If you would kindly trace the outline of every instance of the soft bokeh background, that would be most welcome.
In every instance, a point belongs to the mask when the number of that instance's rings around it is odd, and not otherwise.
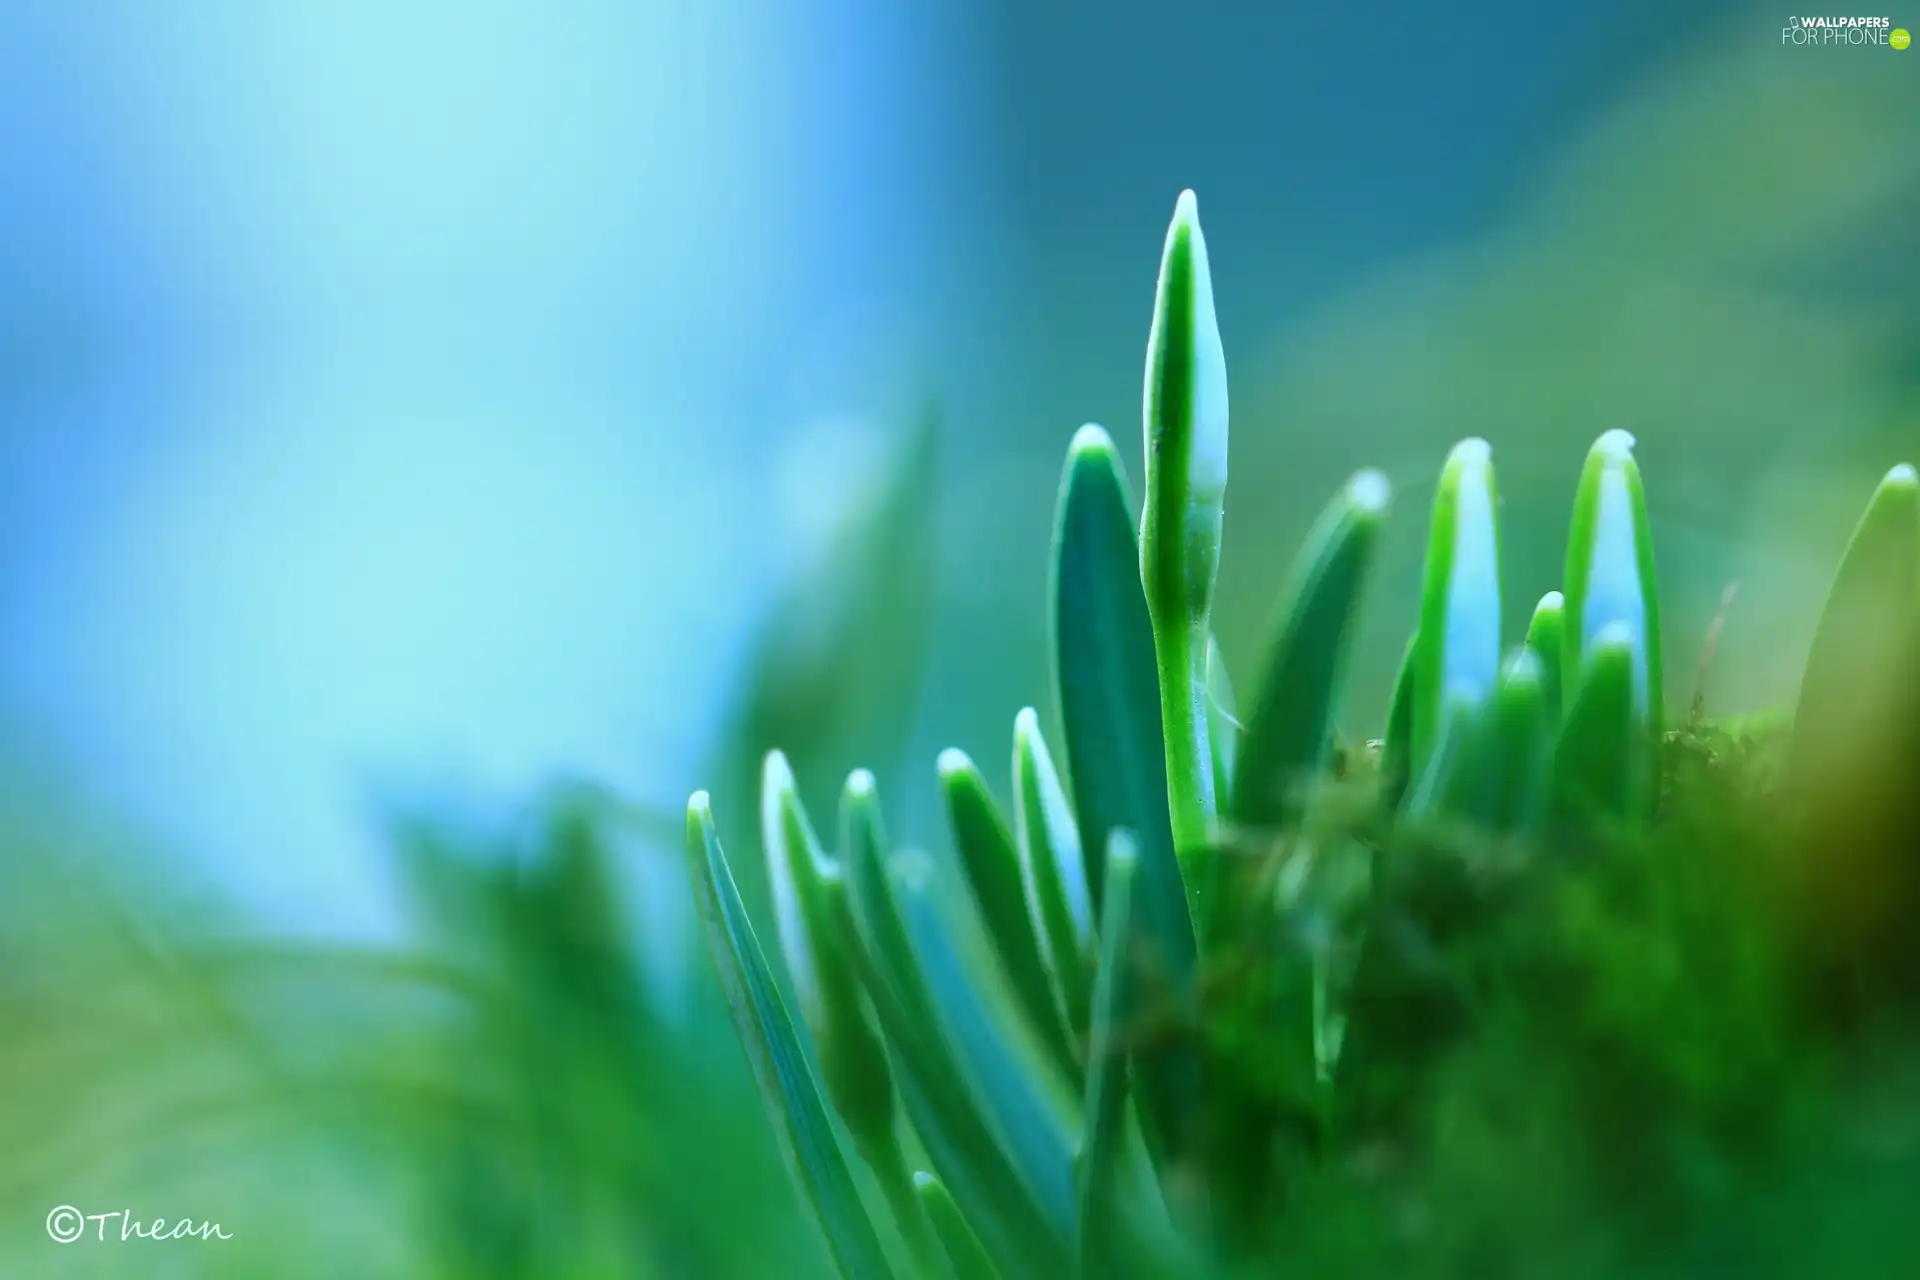
[[[688,1116],[675,1082],[744,1076],[692,952],[678,861],[660,829],[692,786],[711,785],[743,861],[753,861],[751,770],[767,746],[792,748],[815,804],[853,764],[875,765],[904,835],[932,839],[931,758],[956,743],[998,769],[1014,710],[1044,697],[1045,549],[1061,451],[1082,420],[1137,440],[1142,359],[1161,235],[1180,187],[1200,192],[1233,382],[1234,468],[1219,625],[1232,669],[1250,661],[1290,551],[1327,494],[1361,464],[1389,472],[1400,508],[1349,716],[1374,726],[1406,631],[1431,478],[1454,439],[1485,434],[1501,467],[1514,629],[1556,577],[1567,506],[1585,445],[1611,426],[1637,434],[1660,551],[1676,701],[1725,585],[1741,584],[1709,690],[1725,710],[1788,698],[1827,574],[1871,483],[1920,442],[1920,51],[1781,48],[1778,14],[1733,4],[1411,5],[1361,16],[1295,6],[651,0],[636,4],[12,5],[0,11],[0,718],[6,1274],[336,1274],[347,1258],[376,1273],[707,1274],[742,1234],[672,1228],[702,1178],[750,1183],[769,1247],[797,1228],[751,1103]],[[40,1223],[56,1203],[104,1211],[221,1217],[235,1242],[53,1246]],[[698,1163],[728,1124],[762,1162]]]

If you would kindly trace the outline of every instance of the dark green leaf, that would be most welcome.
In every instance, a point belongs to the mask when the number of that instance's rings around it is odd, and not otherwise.
[[[1388,505],[1388,485],[1378,472],[1358,473],[1320,516],[1291,569],[1261,682],[1248,715],[1231,793],[1233,820],[1246,828],[1278,828],[1297,823],[1310,788],[1324,773],[1332,751],[1334,722],[1347,671],[1356,616]]]
[[[736,1029],[792,1177],[811,1202],[835,1260],[848,1280],[886,1280],[892,1273],[840,1149],[834,1130],[773,978],[744,911],[714,827],[706,792],[691,797],[688,811],[687,856],[694,894],[705,937]]]
[[[1097,896],[1104,888],[1104,846],[1115,828],[1129,831],[1138,843],[1141,895],[1137,907],[1141,948],[1150,951],[1158,990],[1175,1027],[1190,1028],[1197,1018],[1197,950],[1190,909],[1167,808],[1166,769],[1152,633],[1138,571],[1138,547],[1117,457],[1105,431],[1090,425],[1075,435],[1063,480],[1056,537],[1053,585],[1054,674],[1061,703],[1069,771],[1090,884]],[[1146,1139],[1158,1160],[1179,1159],[1194,1148],[1202,1074],[1190,1043],[1182,1041],[1140,1061],[1137,1100]]]
[[[1078,1071],[1051,988],[1036,936],[1013,832],[974,763],[962,752],[951,748],[939,756],[938,773],[955,844],[998,963],[1033,1028],[1067,1080],[1077,1081]]]
[[[921,1206],[940,1241],[955,1280],[998,1280],[1000,1274],[957,1206],[942,1184],[930,1173],[918,1172],[914,1175],[914,1184]]]

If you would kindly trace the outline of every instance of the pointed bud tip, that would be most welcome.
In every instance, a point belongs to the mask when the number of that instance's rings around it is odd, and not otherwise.
[[[1089,423],[1081,426],[1074,435],[1069,447],[1069,457],[1074,460],[1091,455],[1116,456],[1114,443],[1109,433],[1099,424]]]
[[[1535,614],[1564,610],[1565,604],[1565,596],[1561,591],[1556,590],[1545,593],[1536,607]]]
[[[969,756],[963,751],[957,748],[947,748],[940,752],[936,764],[938,774],[943,782],[958,776],[974,772],[975,768]]]
[[[705,789],[694,791],[689,798],[687,808],[689,816],[703,819],[710,817],[711,811],[710,793]]]
[[[1631,461],[1636,443],[1635,437],[1629,432],[1623,429],[1616,428],[1603,433],[1595,443],[1591,452],[1595,455],[1611,461]]]
[[[1627,621],[1616,621],[1605,624],[1595,635],[1593,644],[1595,651],[1617,649],[1631,652],[1635,646],[1635,635],[1633,627]]]
[[[1384,514],[1390,505],[1391,487],[1385,475],[1376,470],[1369,469],[1359,472],[1349,483],[1349,500],[1368,514]]]
[[[1017,742],[1029,741],[1039,734],[1039,724],[1036,709],[1029,706],[1021,709],[1016,715],[1014,729]]]
[[[924,1171],[915,1171],[912,1177],[915,1190],[923,1192],[938,1185],[936,1180],[931,1174]]]
[[[1912,489],[1920,488],[1920,474],[1912,464],[1903,463],[1895,466],[1887,473],[1882,482],[1882,487],[1887,488]]]
[[[1492,451],[1490,445],[1484,438],[1472,437],[1463,440],[1454,446],[1449,456],[1449,462],[1476,466],[1490,464]]]
[[[788,790],[795,786],[794,776],[789,762],[781,749],[770,750],[763,761],[762,783],[763,791]]]
[[[850,773],[845,784],[845,791],[848,796],[861,799],[870,798],[877,792],[876,779],[870,770],[859,768]]]
[[[1176,201],[1175,221],[1192,224],[1198,221],[1197,196],[1192,188],[1182,189]]]

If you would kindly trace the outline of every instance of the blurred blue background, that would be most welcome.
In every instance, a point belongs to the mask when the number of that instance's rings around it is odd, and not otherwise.
[[[1682,647],[1785,514],[1843,512],[1914,431],[1915,341],[1915,54],[1781,49],[1774,20],[1736,5],[1411,5],[1361,20],[1324,7],[995,4],[718,0],[703,4],[7,6],[0,33],[0,711],[16,758],[36,761],[213,874],[283,926],[351,933],[392,927],[372,798],[421,786],[509,796],[558,771],[585,773],[667,807],[700,781],[755,621],[804,575],[921,394],[944,407],[944,563],[915,767],[950,740],[998,760],[1008,717],[1043,687],[1043,549],[1060,449],[1083,419],[1134,440],[1155,254],[1176,191],[1201,192],[1234,381],[1236,475],[1221,616],[1234,667],[1251,655],[1283,559],[1324,495],[1358,465],[1384,465],[1401,488],[1402,520],[1354,711],[1374,718],[1402,632],[1426,483],[1451,440],[1484,432],[1504,462],[1520,604],[1548,587],[1580,450],[1610,425],[1640,434]],[[1842,516],[1798,534],[1727,646],[1728,681],[1779,697],[1812,591],[1847,528]]]
[[[95,795],[181,848],[218,859],[220,876],[290,922],[327,929],[381,928],[381,866],[369,843],[366,794],[392,772],[510,794],[562,767],[666,793],[687,788],[758,603],[838,496],[795,491],[793,441],[822,438],[858,450],[917,351],[934,347],[979,256],[964,47],[935,6],[701,4],[335,5],[256,10],[224,4],[7,7],[0,19],[0,556],[0,698],[24,749],[57,759]]]

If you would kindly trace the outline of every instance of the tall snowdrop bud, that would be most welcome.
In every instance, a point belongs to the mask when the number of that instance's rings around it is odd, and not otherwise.
[[[1141,531],[1141,572],[1155,636],[1169,772],[1169,797],[1176,843],[1184,849],[1207,841],[1215,806],[1202,664],[1218,565],[1227,472],[1228,406],[1226,367],[1216,318],[1206,245],[1192,191],[1180,195],[1165,242],[1147,355],[1143,404],[1146,488]]]
[[[1491,694],[1499,675],[1501,660],[1501,597],[1496,485],[1490,447],[1483,439],[1471,438],[1456,444],[1443,468],[1430,527],[1412,684],[1411,765],[1414,777],[1419,777],[1456,709],[1478,707]]]
[[[1653,733],[1659,733],[1663,706],[1662,653],[1654,556],[1640,473],[1632,452],[1635,442],[1630,433],[1616,429],[1603,434],[1589,452],[1576,495],[1565,570],[1565,616],[1561,678],[1569,688],[1582,677],[1583,666],[1599,636],[1611,627],[1624,634],[1635,655],[1632,668],[1634,708]]]

